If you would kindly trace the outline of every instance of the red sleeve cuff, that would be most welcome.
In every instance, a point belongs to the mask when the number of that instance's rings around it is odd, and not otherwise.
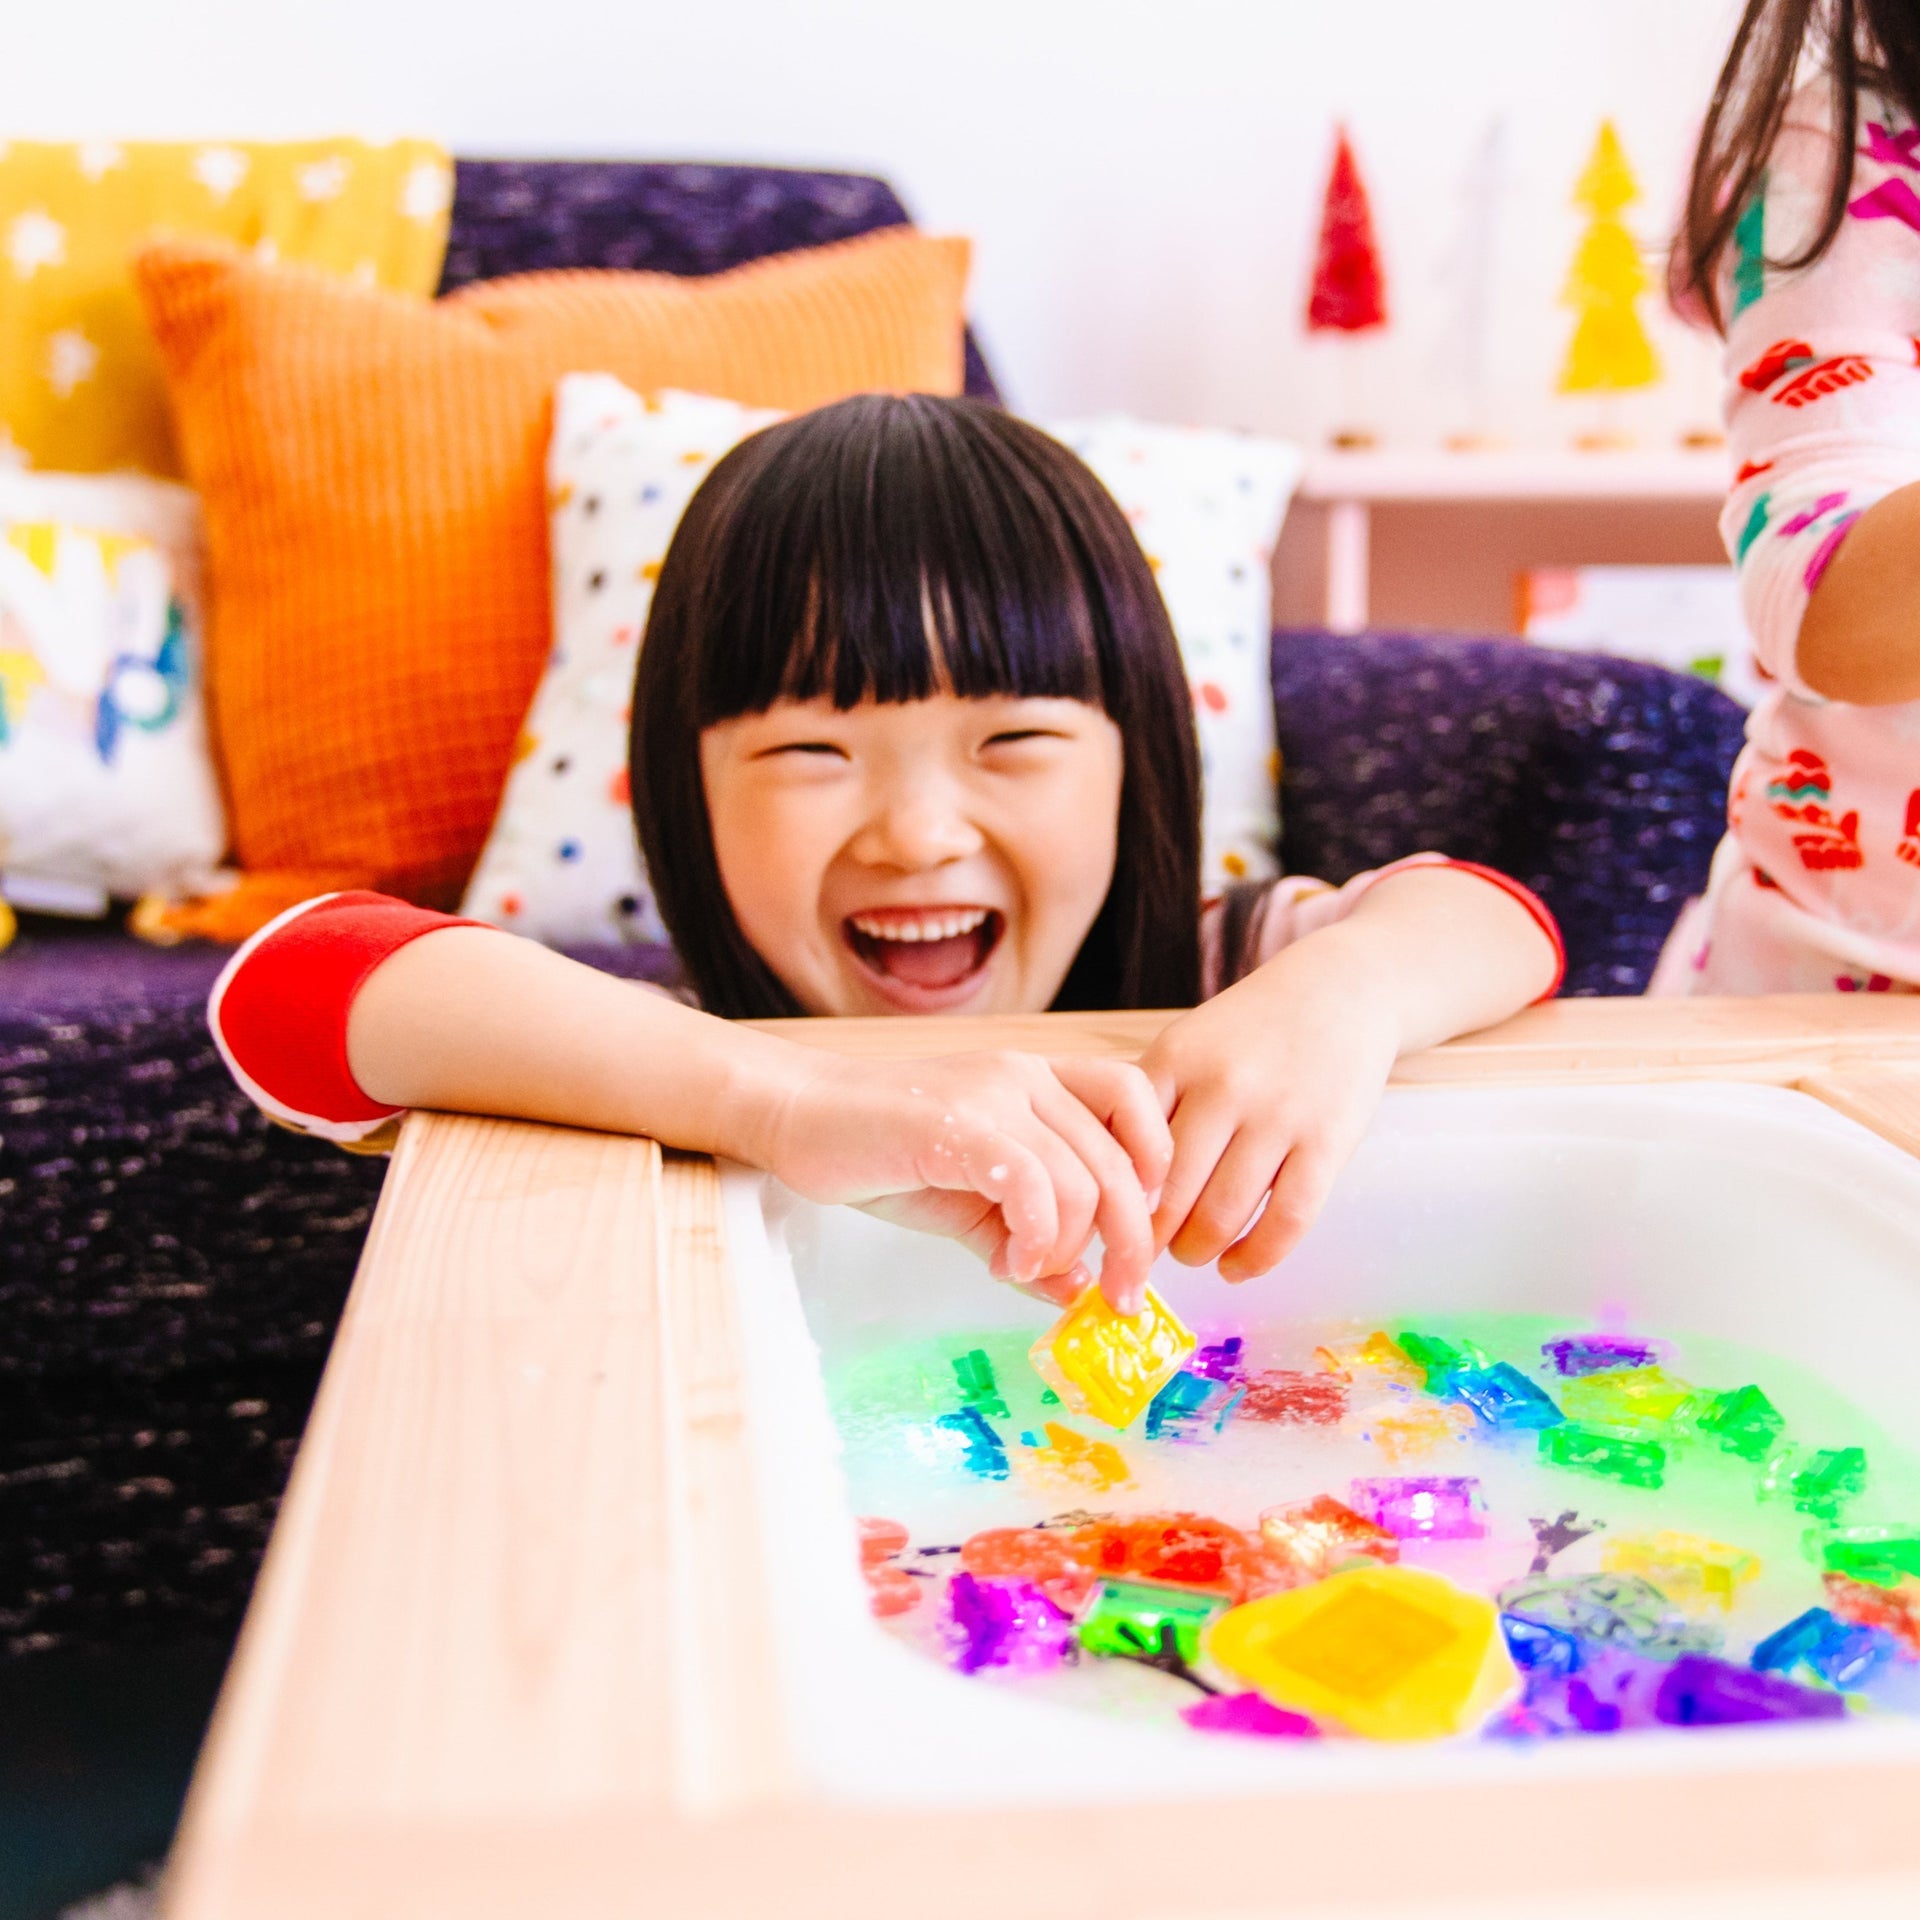
[[[1566,970],[1566,954],[1563,938],[1555,917],[1545,904],[1532,890],[1497,870],[1475,863],[1450,859],[1445,863],[1450,867],[1477,876],[1504,891],[1528,912],[1552,946],[1555,959],[1555,970],[1551,983],[1533,1004],[1539,1004],[1555,998],[1564,982]]]
[[[352,1078],[347,1051],[348,1020],[354,999],[367,978],[392,954],[421,935],[456,925],[480,925],[369,892],[345,892],[303,902],[265,927],[236,953],[215,985],[209,1004],[209,1022],[217,1044],[243,1090],[272,1117],[342,1143],[358,1140],[401,1110],[372,1101]]]

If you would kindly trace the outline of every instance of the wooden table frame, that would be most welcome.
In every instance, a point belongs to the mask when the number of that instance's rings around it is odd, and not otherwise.
[[[1648,1895],[1732,1878],[1896,1874],[1920,1912],[1920,1767],[1902,1762],[1660,1778],[1397,1790],[1387,1833],[1379,1792],[1328,1792],[1176,1805],[1048,1809],[888,1812],[812,1801],[790,1762],[775,1700],[770,1593],[759,1561],[734,1308],[724,1281],[718,1179],[713,1163],[637,1140],[484,1119],[415,1115],[404,1130],[191,1797],[164,1891],[169,1920],[581,1920],[622,1914],[846,1920],[908,1912],[920,1920],[1115,1920],[1332,1911],[1391,1893],[1462,1897],[1499,1889],[1587,1887]],[[1742,1080],[1798,1088],[1920,1153],[1920,997],[1559,1003],[1401,1064],[1401,1085]],[[1122,1014],[997,1021],[908,1020],[784,1023],[795,1039],[867,1054],[909,1055],[995,1044],[1131,1055],[1170,1016]]]

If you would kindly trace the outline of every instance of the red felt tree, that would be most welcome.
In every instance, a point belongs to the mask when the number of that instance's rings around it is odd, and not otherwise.
[[[1355,333],[1385,326],[1387,320],[1384,274],[1374,231],[1369,199],[1345,127],[1338,128],[1334,156],[1326,188],[1307,310],[1307,330]]]

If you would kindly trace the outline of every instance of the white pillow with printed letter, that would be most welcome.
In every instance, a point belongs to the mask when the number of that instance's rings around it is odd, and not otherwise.
[[[207,889],[225,848],[226,829],[204,712],[199,643],[201,540],[198,501],[182,486],[140,478],[0,471],[0,892],[19,905],[63,912],[103,913],[110,898]]]
[[[644,399],[607,374],[573,374],[559,382],[549,460],[554,621],[553,653],[527,716],[499,813],[462,905],[464,914],[562,947],[665,939],[636,841],[628,796],[628,733],[635,660],[660,565],[686,502],[717,460],[744,436],[779,417],[724,400],[669,391]],[[1206,891],[1276,871],[1277,774],[1269,663],[1271,548],[1300,463],[1294,449],[1237,435],[1143,426],[1115,419],[1055,430],[1113,491],[1153,564],[1193,685],[1205,780],[1203,885]]]

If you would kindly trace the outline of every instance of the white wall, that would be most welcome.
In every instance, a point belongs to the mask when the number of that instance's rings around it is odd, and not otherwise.
[[[1053,417],[1106,407],[1318,437],[1347,405],[1406,440],[1431,439],[1462,423],[1463,400],[1439,350],[1447,319],[1440,264],[1462,210],[1461,179],[1491,120],[1503,117],[1510,167],[1500,226],[1489,426],[1525,441],[1560,441],[1590,424],[1589,408],[1550,391],[1569,317],[1553,303],[1580,224],[1566,197],[1601,115],[1613,114],[1648,195],[1632,217],[1649,243],[1664,236],[1694,126],[1737,7],[1729,0],[841,0],[16,0],[5,0],[0,137],[271,135],[338,131],[430,133],[464,153],[730,158],[856,167],[888,174],[923,223],[977,240],[975,316],[1015,403]],[[1304,278],[1334,117],[1348,117],[1376,198],[1398,324],[1341,370],[1299,334]],[[1662,324],[1672,380],[1622,406],[1622,422],[1660,441],[1714,408],[1710,354]]]

